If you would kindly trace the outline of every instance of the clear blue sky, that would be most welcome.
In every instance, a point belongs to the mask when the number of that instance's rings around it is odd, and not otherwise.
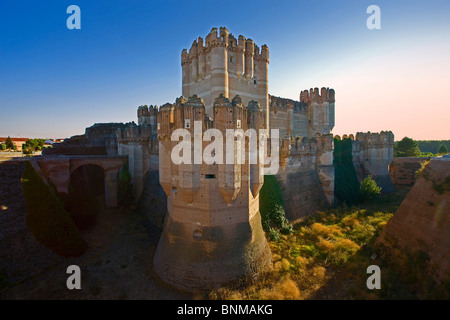
[[[189,48],[193,40],[199,36],[205,37],[212,27],[226,26],[231,33],[252,38],[258,45],[267,44],[270,50],[269,93],[297,100],[300,90],[324,86],[336,89],[336,134],[370,131],[392,130],[398,140],[407,135],[416,139],[450,139],[450,118],[448,92],[450,88],[450,1],[373,0],[291,1],[143,1],[132,0],[124,1],[48,0],[44,1],[0,0],[0,136],[45,137],[58,138],[84,133],[84,128],[98,122],[121,122],[136,121],[136,109],[139,105],[172,102],[181,94],[181,76],[180,53],[183,48]],[[368,30],[366,9],[371,3],[381,7],[381,30]],[[67,7],[73,3],[81,8],[81,30],[67,30]]]

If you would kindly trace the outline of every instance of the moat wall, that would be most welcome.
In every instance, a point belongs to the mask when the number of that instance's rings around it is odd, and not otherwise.
[[[33,236],[27,228],[26,219],[27,212],[23,195],[21,179],[25,165],[24,161],[14,160],[0,163],[0,271],[0,275],[5,278],[0,282],[0,292],[7,286],[21,281],[44,270],[55,263],[64,260],[62,258],[35,240]]]

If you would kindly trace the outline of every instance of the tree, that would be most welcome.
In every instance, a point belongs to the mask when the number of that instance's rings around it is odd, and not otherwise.
[[[11,138],[10,137],[9,135],[5,141],[6,149],[14,149],[15,144],[13,143]]]
[[[373,180],[371,176],[368,176],[362,181],[360,185],[360,189],[361,195],[364,200],[371,200],[377,197],[381,194],[381,187],[378,186],[375,180]]]
[[[445,144],[441,144],[439,147],[438,152],[438,154],[447,154],[448,152],[448,150]]]
[[[396,147],[395,154],[396,157],[413,157],[420,156],[421,152],[418,146],[418,143],[412,139],[407,137],[405,137],[400,141],[398,142]]]

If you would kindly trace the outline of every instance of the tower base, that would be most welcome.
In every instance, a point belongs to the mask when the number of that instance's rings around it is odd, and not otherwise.
[[[186,291],[193,292],[206,291],[219,288],[224,285],[235,283],[244,278],[254,278],[263,273],[270,270],[272,266],[270,250],[261,225],[261,218],[259,212],[250,221],[221,226],[199,228],[194,224],[184,224],[174,221],[167,213],[164,229],[153,259],[154,269],[161,279],[176,288]]]

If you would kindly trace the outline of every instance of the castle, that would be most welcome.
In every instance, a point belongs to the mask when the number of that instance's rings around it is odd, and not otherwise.
[[[259,48],[252,40],[241,35],[237,39],[225,28],[213,28],[204,40],[200,37],[194,41],[189,51],[184,49],[181,54],[182,78],[182,95],[173,103],[167,103],[162,106],[140,106],[137,111],[137,123],[117,124],[97,124],[87,129],[82,141],[83,148],[78,148],[74,138],[48,153],[85,153],[102,147],[106,155],[127,155],[136,199],[141,196],[147,176],[155,172],[167,198],[167,211],[163,232],[154,257],[154,268],[160,277],[176,287],[187,290],[212,288],[243,277],[256,275],[271,268],[271,255],[261,226],[259,210],[259,192],[264,182],[264,165],[260,163],[228,164],[174,164],[170,157],[172,148],[179,142],[170,140],[174,131],[182,128],[194,135],[194,122],[202,124],[201,134],[211,127],[219,130],[225,136],[226,129],[277,129],[279,133],[279,157],[280,169],[276,175],[284,196],[286,215],[289,219],[295,219],[334,205],[333,129],[335,114],[335,91],[329,88],[314,88],[300,92],[299,101],[269,95],[268,86],[269,48],[264,44]],[[393,136],[390,131],[379,134],[358,133],[353,144],[353,163],[360,179],[370,174],[383,184],[390,185],[388,167],[393,157]],[[200,147],[202,151],[207,147],[204,141]],[[190,157],[195,157],[193,143]]]

